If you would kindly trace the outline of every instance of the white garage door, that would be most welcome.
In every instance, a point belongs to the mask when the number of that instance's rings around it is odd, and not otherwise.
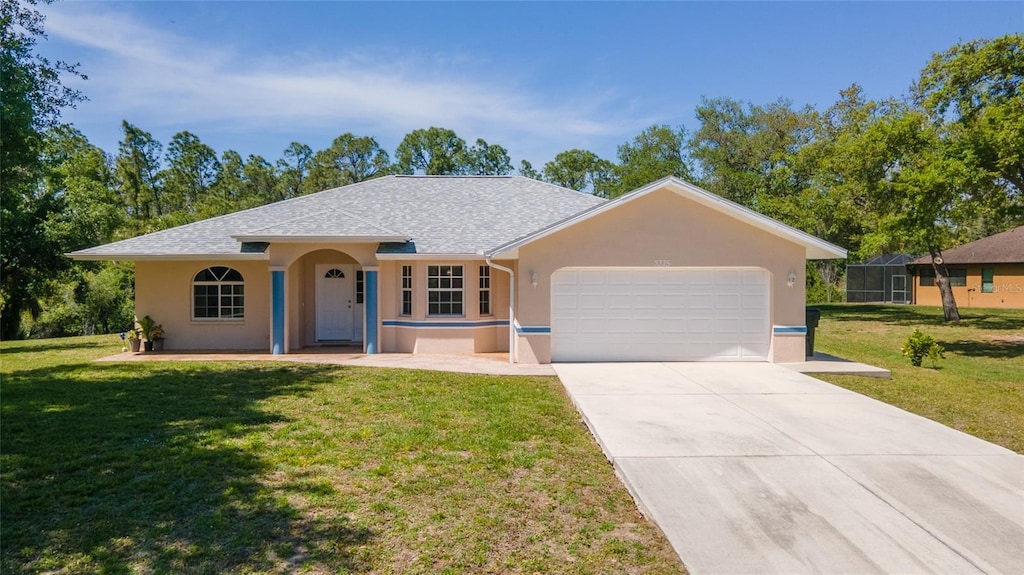
[[[552,275],[551,345],[553,361],[668,361],[735,360],[762,361],[767,360],[770,338],[770,288],[768,271],[756,268],[565,268]]]

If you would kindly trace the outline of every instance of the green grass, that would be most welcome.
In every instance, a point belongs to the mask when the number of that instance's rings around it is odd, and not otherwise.
[[[684,570],[667,542],[639,513],[554,378],[520,378],[282,363],[92,363],[89,359],[120,351],[117,336],[0,343],[0,497],[0,570],[4,573],[292,573],[678,573]]]
[[[892,370],[892,380],[845,376],[817,376],[822,379],[921,415],[1024,454],[1024,310],[961,308],[962,321],[951,325],[944,322],[941,308],[916,306],[850,305],[821,305],[822,319],[816,334],[816,350]],[[923,367],[912,367],[909,359],[901,355],[901,347],[916,327],[935,338],[946,350],[946,358],[933,367],[926,357]]]

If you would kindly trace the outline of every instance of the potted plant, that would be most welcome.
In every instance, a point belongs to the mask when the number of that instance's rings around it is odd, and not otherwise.
[[[153,351],[163,351],[164,347],[165,333],[162,327],[162,324],[158,324],[153,327],[150,334],[153,344]]]
[[[144,340],[144,350],[148,352],[154,350],[154,331],[160,326],[148,315],[147,315],[137,321],[142,337]],[[162,328],[159,329],[162,333]]]
[[[140,351],[141,343],[138,331],[134,329],[127,331],[127,341],[131,352],[136,353]]]

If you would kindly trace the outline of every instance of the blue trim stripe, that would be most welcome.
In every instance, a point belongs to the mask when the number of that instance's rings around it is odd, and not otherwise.
[[[441,322],[402,320],[385,320],[382,322],[384,327],[400,327],[423,328],[461,328],[468,329],[485,327],[508,326],[508,320],[472,321],[455,321]]]
[[[517,334],[550,334],[552,329],[548,326],[519,326],[517,325],[515,329]]]
[[[808,329],[804,326],[773,326],[773,333],[778,334],[806,334]]]

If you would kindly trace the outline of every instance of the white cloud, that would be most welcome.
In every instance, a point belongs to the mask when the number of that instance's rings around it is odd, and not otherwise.
[[[588,94],[557,103],[548,102],[550,96],[516,88],[514,83],[464,77],[442,62],[431,63],[419,54],[384,60],[356,54],[316,61],[307,56],[248,57],[231,47],[157,29],[126,13],[92,3],[46,7],[46,27],[49,35],[82,48],[90,55],[88,89],[91,113],[152,123],[225,128],[242,133],[259,130],[307,132],[319,126],[360,126],[393,134],[431,125],[451,127],[469,140],[481,135],[493,142],[540,140],[539,147],[555,150],[575,146],[578,142],[630,134],[651,121],[622,111],[611,94]],[[443,55],[449,62],[461,55]]]

